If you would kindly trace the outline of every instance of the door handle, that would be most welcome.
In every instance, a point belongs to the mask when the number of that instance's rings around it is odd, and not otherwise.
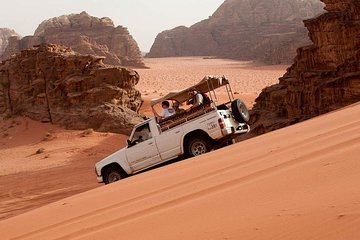
[[[175,134],[176,134],[180,133],[180,129],[179,131],[176,131]]]
[[[149,142],[151,143],[148,143],[148,145],[153,145],[153,142]]]

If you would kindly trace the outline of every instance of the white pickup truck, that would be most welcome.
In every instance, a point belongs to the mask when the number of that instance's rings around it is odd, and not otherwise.
[[[153,117],[135,126],[127,142],[128,146],[118,151],[98,162],[95,166],[98,181],[106,184],[114,182],[126,177],[170,160],[180,157],[191,157],[203,154],[210,151],[215,147],[230,141],[237,135],[247,133],[251,130],[247,123],[249,120],[249,113],[247,108],[241,100],[234,98],[229,82],[224,76],[206,76],[203,80],[190,88],[181,91],[173,92],[159,99],[154,100],[150,103],[153,106],[165,100],[182,103],[188,101],[188,90],[195,89],[204,94],[208,94],[210,103],[191,108],[179,113],[159,121],[157,118]],[[219,103],[216,92],[220,87],[224,87],[230,101],[223,103]]]

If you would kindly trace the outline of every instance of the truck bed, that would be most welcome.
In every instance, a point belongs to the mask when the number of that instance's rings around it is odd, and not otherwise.
[[[205,105],[201,105],[197,107],[183,112],[183,113],[176,114],[160,121],[159,122],[162,133],[163,132],[168,130],[179,125],[187,122],[212,111],[217,111],[212,106],[208,105],[204,106]]]

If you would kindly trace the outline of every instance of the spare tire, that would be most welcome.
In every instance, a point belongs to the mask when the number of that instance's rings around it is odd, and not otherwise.
[[[245,104],[244,102],[239,99],[235,99],[231,104],[231,107],[232,113],[236,121],[241,122],[248,122],[250,118],[250,115],[248,109]]]

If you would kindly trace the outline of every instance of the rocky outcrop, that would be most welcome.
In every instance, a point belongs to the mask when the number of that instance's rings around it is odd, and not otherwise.
[[[271,64],[288,63],[292,62],[295,55],[295,50],[302,45],[310,43],[307,36],[307,32],[303,25],[302,20],[314,16],[322,11],[323,5],[317,0],[251,0],[226,0],[216,11],[212,16],[188,28],[184,26],[162,32],[157,37],[147,57],[191,56],[215,56],[243,60],[256,60]]]
[[[294,64],[288,69],[286,74],[281,78],[278,84],[265,88],[256,100],[252,113],[253,134],[257,135],[314,117],[327,112],[343,107],[352,103],[360,101],[360,2],[356,0],[322,0],[326,5],[327,12],[318,17],[304,21],[313,44],[298,49]]]
[[[8,39],[13,36],[17,36],[19,37],[21,36],[14,31],[14,30],[6,28],[0,28],[0,56],[2,55],[8,45]]]
[[[140,79],[137,72],[127,68],[111,67],[102,63],[103,58],[86,55],[81,55],[64,46],[43,44],[34,48],[25,50],[0,64],[0,114],[4,116],[15,115],[24,115],[36,120],[62,125],[70,129],[81,129],[92,128],[99,131],[106,131],[128,133],[133,125],[141,121],[141,117],[136,112],[141,104],[141,96],[139,91],[134,88]]]
[[[98,18],[91,16],[85,12],[81,12],[83,13],[66,15],[43,21],[36,30],[34,36],[28,36],[20,40],[15,38],[11,39],[11,46],[4,52],[3,59],[4,59],[20,51],[42,43],[47,43],[60,44],[69,47],[82,54],[88,54],[106,57],[104,61],[106,64],[139,67],[144,67],[142,56],[138,46],[136,42],[129,33],[126,27],[119,26],[115,27],[111,19],[106,17],[102,18]]]

